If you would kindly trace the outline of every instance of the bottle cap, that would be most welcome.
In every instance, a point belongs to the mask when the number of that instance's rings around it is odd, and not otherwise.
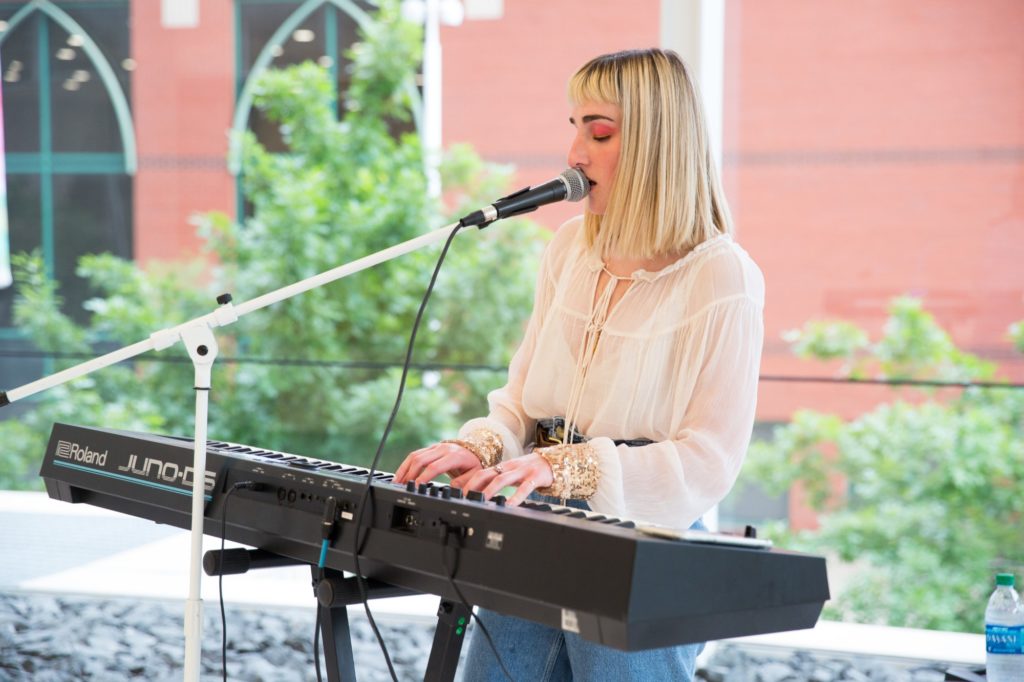
[[[1013,574],[1009,573],[999,573],[996,577],[996,586],[1008,586],[1012,587],[1015,583],[1015,579]]]

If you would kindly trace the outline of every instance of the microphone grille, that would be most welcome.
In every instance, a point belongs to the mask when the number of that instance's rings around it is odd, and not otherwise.
[[[590,187],[589,182],[583,172],[576,168],[569,168],[561,173],[560,177],[563,181],[567,190],[565,200],[573,202],[580,201],[588,195]]]

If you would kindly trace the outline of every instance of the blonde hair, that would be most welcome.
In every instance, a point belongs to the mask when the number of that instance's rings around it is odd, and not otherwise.
[[[657,49],[623,51],[596,57],[579,69],[569,81],[569,99],[575,104],[604,103],[617,105],[622,111],[620,157],[605,213],[600,215],[585,212],[584,233],[587,245],[602,256],[613,255],[644,258],[684,252],[715,235],[732,232],[731,217],[712,158],[699,92],[684,62],[675,52]]]

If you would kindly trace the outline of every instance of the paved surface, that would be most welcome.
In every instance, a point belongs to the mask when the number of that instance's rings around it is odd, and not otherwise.
[[[83,504],[71,504],[50,500],[44,493],[0,491],[0,567],[0,591],[186,599],[188,590],[190,535],[187,531]],[[224,599],[229,603],[289,607],[308,607],[313,614],[315,602],[310,585],[310,569],[296,566],[265,569],[224,577]],[[434,620],[439,598],[426,595],[373,601],[371,605],[375,616]],[[217,601],[218,580],[202,574],[201,594],[204,601]],[[204,537],[204,551],[219,548],[218,540]],[[229,542],[226,547],[239,546]]]

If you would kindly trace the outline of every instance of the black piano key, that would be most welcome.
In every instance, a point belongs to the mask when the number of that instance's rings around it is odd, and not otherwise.
[[[616,526],[626,528],[635,528],[635,522],[627,520],[615,524]]]
[[[571,512],[567,515],[572,518],[586,518],[587,515],[586,512],[580,510],[576,510]]]
[[[588,517],[589,520],[598,522],[606,520],[607,517],[603,515],[598,514],[596,515],[592,515]]]

